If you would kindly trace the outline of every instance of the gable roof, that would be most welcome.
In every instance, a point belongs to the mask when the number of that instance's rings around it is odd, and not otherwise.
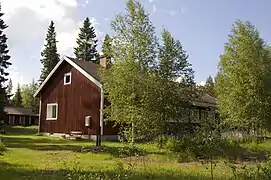
[[[71,60],[81,68],[89,74],[93,76],[97,81],[101,82],[101,78],[98,74],[98,70],[100,66],[99,64],[95,64],[95,63],[83,61],[73,58],[69,57],[66,57]]]
[[[49,74],[40,86],[36,92],[35,91],[34,97],[36,97],[40,92],[52,76],[57,70],[63,62],[66,62],[76,69],[81,73],[87,78],[95,84],[100,88],[102,87],[100,75],[99,77],[98,72],[99,65],[91,62],[82,61],[74,58],[64,56],[57,64]]]
[[[193,104],[193,105],[203,107],[212,107],[216,108],[217,106],[216,98],[213,97],[208,94],[203,95],[200,99],[194,101]]]
[[[38,116],[38,114],[33,113],[32,110],[33,109],[20,107],[6,106],[4,109],[5,112],[9,115],[25,115]]]

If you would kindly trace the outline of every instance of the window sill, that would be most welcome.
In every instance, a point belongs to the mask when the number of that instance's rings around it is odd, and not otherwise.
[[[52,120],[53,121],[58,119],[56,118],[46,118],[46,120]]]

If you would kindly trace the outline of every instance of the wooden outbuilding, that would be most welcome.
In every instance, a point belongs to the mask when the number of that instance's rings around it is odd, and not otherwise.
[[[26,125],[24,126],[37,125],[38,123],[38,119],[39,115],[33,112],[32,109],[28,108],[21,107],[7,106],[4,110],[6,113],[5,120],[5,124],[10,125]]]

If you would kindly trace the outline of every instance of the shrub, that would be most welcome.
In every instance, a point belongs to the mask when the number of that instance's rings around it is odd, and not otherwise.
[[[250,167],[244,166],[238,166],[234,164],[230,163],[225,163],[232,169],[233,175],[234,176],[230,179],[250,180],[270,180],[271,178],[271,162],[269,161],[270,162],[259,164],[257,164],[257,166]]]
[[[4,155],[4,154],[7,150],[5,146],[1,141],[0,144],[0,155]]]
[[[85,171],[81,170],[78,166],[78,163],[74,165],[72,169],[69,169],[69,170],[66,176],[68,180],[98,180],[96,179],[103,180],[126,180],[130,178],[132,176],[133,172],[133,171],[129,165],[127,169],[125,167],[124,169],[124,164],[121,162],[117,161],[115,166],[114,171],[110,172],[101,170],[97,171]]]

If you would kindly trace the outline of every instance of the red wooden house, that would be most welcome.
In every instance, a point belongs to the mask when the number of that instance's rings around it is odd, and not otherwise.
[[[39,96],[40,98],[39,132],[44,133],[62,136],[66,134],[71,134],[71,132],[80,132],[87,138],[96,139],[97,135],[101,134],[103,139],[116,139],[117,137],[118,129],[113,127],[114,123],[104,123],[103,116],[104,100],[104,96],[100,77],[98,75],[99,66],[106,66],[106,58],[100,58],[100,65],[79,60],[68,57],[63,57],[54,68],[38,89],[34,95],[35,97]],[[90,122],[91,127],[87,127]]]

